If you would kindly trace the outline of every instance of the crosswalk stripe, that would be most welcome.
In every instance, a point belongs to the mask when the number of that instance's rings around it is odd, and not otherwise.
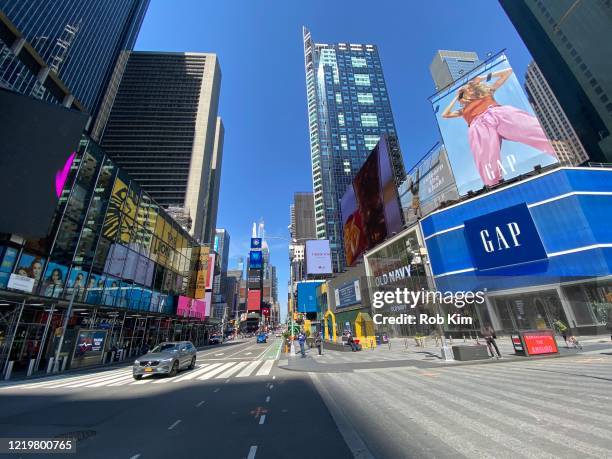
[[[230,377],[232,375],[242,368],[247,365],[248,362],[244,361],[240,361],[242,362],[239,362],[234,366],[225,371],[216,377],[217,379],[226,378]]]
[[[257,371],[256,376],[260,376],[267,375],[269,374],[272,368],[274,361],[275,360],[266,360],[259,370]]]
[[[109,375],[103,376],[97,375],[95,376],[82,376],[80,379],[71,381],[47,385],[45,388],[57,388],[70,386],[77,383],[81,383],[94,382],[101,379],[111,376]]]
[[[240,378],[241,377],[247,377],[261,364],[261,360],[256,360],[251,363],[236,376],[236,377]]]
[[[75,383],[63,386],[64,387],[70,388],[74,388],[91,385],[108,381],[115,379],[120,375],[116,374],[114,375],[107,376],[100,378],[96,378],[92,380],[91,379],[82,381]],[[129,373],[125,373],[127,374],[121,375],[124,376],[129,375]],[[51,387],[55,387],[57,386],[53,386]]]
[[[173,382],[179,382],[187,380],[191,380],[221,365],[221,363],[215,363],[211,364],[204,364],[199,369],[193,370],[189,372],[185,375],[180,377],[173,380]]]
[[[41,382],[36,382],[28,383],[18,386],[21,389],[26,389],[42,387],[53,385],[66,382],[66,383],[75,382],[84,378],[100,377],[114,372],[107,371],[98,373],[94,376],[90,374],[83,374],[75,376],[54,377]]]
[[[133,379],[133,376],[130,374],[122,376],[109,380],[107,380],[97,383],[86,386],[84,387],[101,387],[105,386],[110,387],[114,387],[123,385]]]
[[[218,367],[213,370],[208,372],[197,378],[199,380],[204,380],[209,379],[214,376],[224,371],[235,364],[235,362],[228,362]]]

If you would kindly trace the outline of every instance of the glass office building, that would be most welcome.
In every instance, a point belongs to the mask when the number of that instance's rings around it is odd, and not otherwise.
[[[340,200],[382,134],[388,134],[394,144],[391,150],[392,160],[395,166],[403,171],[403,161],[396,138],[396,129],[378,50],[375,45],[342,43],[334,44],[315,43],[309,30],[304,27],[303,34],[308,111],[316,228],[317,239],[329,239],[334,272],[341,272],[345,264],[342,234],[342,220],[340,210]]]
[[[57,337],[62,334],[63,321],[70,302],[74,304],[66,332],[66,340],[74,346],[83,334],[87,340],[87,333],[97,333],[102,340],[101,353],[92,357],[75,354],[77,347],[61,349],[71,367],[110,361],[110,349],[126,352],[122,356],[135,355],[146,342],[151,345],[164,340],[189,339],[197,344],[205,342],[207,330],[201,319],[177,317],[176,306],[180,296],[193,296],[189,290],[191,274],[196,272],[197,241],[177,223],[144,191],[108,158],[97,144],[84,137],[73,162],[47,237],[37,240],[26,240],[16,235],[0,234],[0,313],[4,319],[0,325],[0,366],[10,361],[15,362],[15,370],[24,370],[32,359],[36,359],[35,370],[44,371],[44,366],[54,354]],[[17,289],[9,282],[16,277],[33,279],[33,288]]]
[[[49,70],[57,75],[92,116],[96,116],[121,51],[132,50],[150,0],[0,0],[0,11],[9,19],[43,59]],[[0,45],[0,84],[24,94],[51,101],[56,100],[39,81],[41,75],[33,75],[5,44]]]

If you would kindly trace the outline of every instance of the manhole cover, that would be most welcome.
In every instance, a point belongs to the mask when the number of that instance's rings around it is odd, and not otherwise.
[[[74,439],[78,442],[85,440],[92,437],[96,435],[96,431],[90,430],[82,430],[78,431],[74,431],[60,434],[55,436],[55,438]]]

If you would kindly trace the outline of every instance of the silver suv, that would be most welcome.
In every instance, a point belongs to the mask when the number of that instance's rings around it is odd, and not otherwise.
[[[194,345],[188,341],[182,341],[180,342],[164,342],[159,344],[151,351],[135,360],[133,367],[133,379],[140,380],[144,375],[163,374],[173,377],[182,369],[194,369],[196,361],[196,350]]]

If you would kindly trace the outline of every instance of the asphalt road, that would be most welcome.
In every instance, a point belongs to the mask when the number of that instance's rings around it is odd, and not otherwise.
[[[308,374],[284,371],[276,367],[281,340],[259,345],[253,340],[212,347],[199,353],[195,370],[181,372],[174,378],[156,377],[133,381],[129,366],[81,374],[70,374],[0,386],[0,437],[54,437],[67,435],[79,438],[76,457],[141,459],[156,458],[253,458],[311,457],[315,450],[304,447],[304,439],[313,438],[313,449],[326,452],[326,457],[343,458],[352,456]],[[24,457],[55,457],[50,455],[24,455]]]

